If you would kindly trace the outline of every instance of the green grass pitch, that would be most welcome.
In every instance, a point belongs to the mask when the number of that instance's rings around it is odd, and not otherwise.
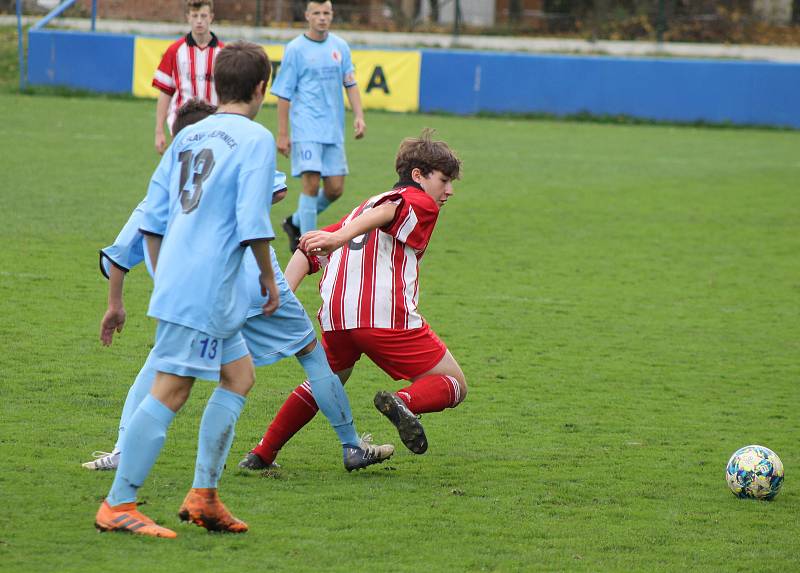
[[[442,215],[422,267],[421,308],[460,362],[470,384],[469,397],[459,409],[423,416],[431,447],[422,457],[404,450],[391,426],[370,405],[374,391],[399,387],[364,359],[347,385],[358,428],[400,446],[392,461],[352,475],[343,471],[336,436],[319,416],[286,447],[272,475],[243,474],[235,468],[290,390],[303,379],[300,366],[291,361],[257,371],[258,382],[244,410],[221,486],[222,498],[252,529],[244,536],[221,536],[178,523],[176,511],[192,479],[197,426],[211,383],[198,382],[191,400],[173,423],[163,452],[141,493],[145,512],[180,535],[171,541],[95,532],[92,518],[113,477],[80,468],[92,450],[112,447],[123,399],[153,340],[154,322],[144,316],[151,282],[142,268],[130,273],[126,290],[128,325],[109,350],[96,339],[107,287],[97,268],[97,249],[109,244],[143,194],[157,158],[152,145],[154,106],[151,101],[11,95],[0,95],[1,218],[0,281],[0,568],[4,571],[188,571],[788,571],[800,569],[800,431],[796,422],[800,404],[800,258],[800,133],[369,113],[367,139],[347,144],[351,169],[344,198],[321,217],[331,223],[369,195],[386,190],[393,182],[393,158],[400,139],[432,126],[463,156],[464,174]],[[737,500],[725,487],[724,466],[733,450],[753,442],[775,449],[787,468],[782,494],[772,503]],[[294,208],[298,185],[291,180],[290,197],[272,211],[274,225]],[[301,286],[300,296],[312,314],[318,308],[315,280]],[[265,108],[259,119],[274,129],[275,108]],[[284,263],[288,250],[282,235],[275,244]]]

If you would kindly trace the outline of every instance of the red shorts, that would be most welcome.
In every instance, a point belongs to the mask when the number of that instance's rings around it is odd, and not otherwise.
[[[440,362],[448,349],[445,345],[430,328],[427,323],[423,327],[415,329],[390,329],[362,328],[322,332],[322,343],[332,370],[336,372],[350,368],[365,354],[377,365],[395,380],[410,380],[430,370]]]

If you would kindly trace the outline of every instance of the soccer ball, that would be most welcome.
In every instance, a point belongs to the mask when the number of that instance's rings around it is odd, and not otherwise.
[[[758,445],[749,445],[738,450],[733,454],[728,462],[726,470],[726,481],[733,494],[741,498],[751,498],[763,500],[771,500],[779,493],[784,477],[784,468],[780,459],[771,449]]]

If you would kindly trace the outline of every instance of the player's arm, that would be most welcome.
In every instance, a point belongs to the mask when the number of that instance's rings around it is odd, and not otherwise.
[[[280,153],[288,158],[291,148],[291,143],[289,137],[289,113],[291,102],[287,99],[278,96],[277,102],[278,118],[278,133],[276,143],[277,148]]]
[[[155,143],[156,150],[159,154],[163,154],[167,146],[165,127],[171,96],[163,92],[159,92],[156,107]]]
[[[305,253],[298,248],[293,255],[285,269],[284,276],[291,290],[295,292],[305,277],[311,273],[311,265]]]
[[[145,237],[145,242],[152,267],[153,273],[155,274],[159,255],[163,237],[157,234],[142,231]]]
[[[126,312],[124,308],[123,295],[123,288],[126,271],[114,264],[110,264],[109,277],[108,304],[107,309],[101,321],[100,339],[104,346],[109,346],[112,344],[114,332],[121,332],[123,328],[126,318]]]
[[[355,238],[375,229],[386,226],[393,221],[398,207],[397,203],[386,202],[370,209],[354,218],[346,225],[333,232],[322,230],[310,231],[301,237],[299,247],[312,255],[323,256],[329,254]]]
[[[363,108],[358,87],[357,85],[352,85],[346,88],[346,93],[354,115],[354,130],[355,138],[358,139],[364,137],[366,129],[366,124],[364,119]]]
[[[269,297],[262,307],[263,316],[268,316],[276,311],[280,303],[279,294],[269,251],[269,244],[270,240],[266,239],[251,240],[249,244],[258,265],[260,272],[259,281],[261,285],[261,295]]]

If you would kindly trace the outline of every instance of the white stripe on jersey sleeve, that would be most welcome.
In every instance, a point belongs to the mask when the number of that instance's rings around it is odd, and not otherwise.
[[[173,78],[169,75],[158,69],[157,69],[154,75],[154,79],[160,83],[168,87],[173,88],[175,87],[175,83]]]
[[[405,243],[408,237],[415,228],[418,222],[418,219],[412,207],[409,206],[408,214],[399,228],[396,236],[399,241]]]

